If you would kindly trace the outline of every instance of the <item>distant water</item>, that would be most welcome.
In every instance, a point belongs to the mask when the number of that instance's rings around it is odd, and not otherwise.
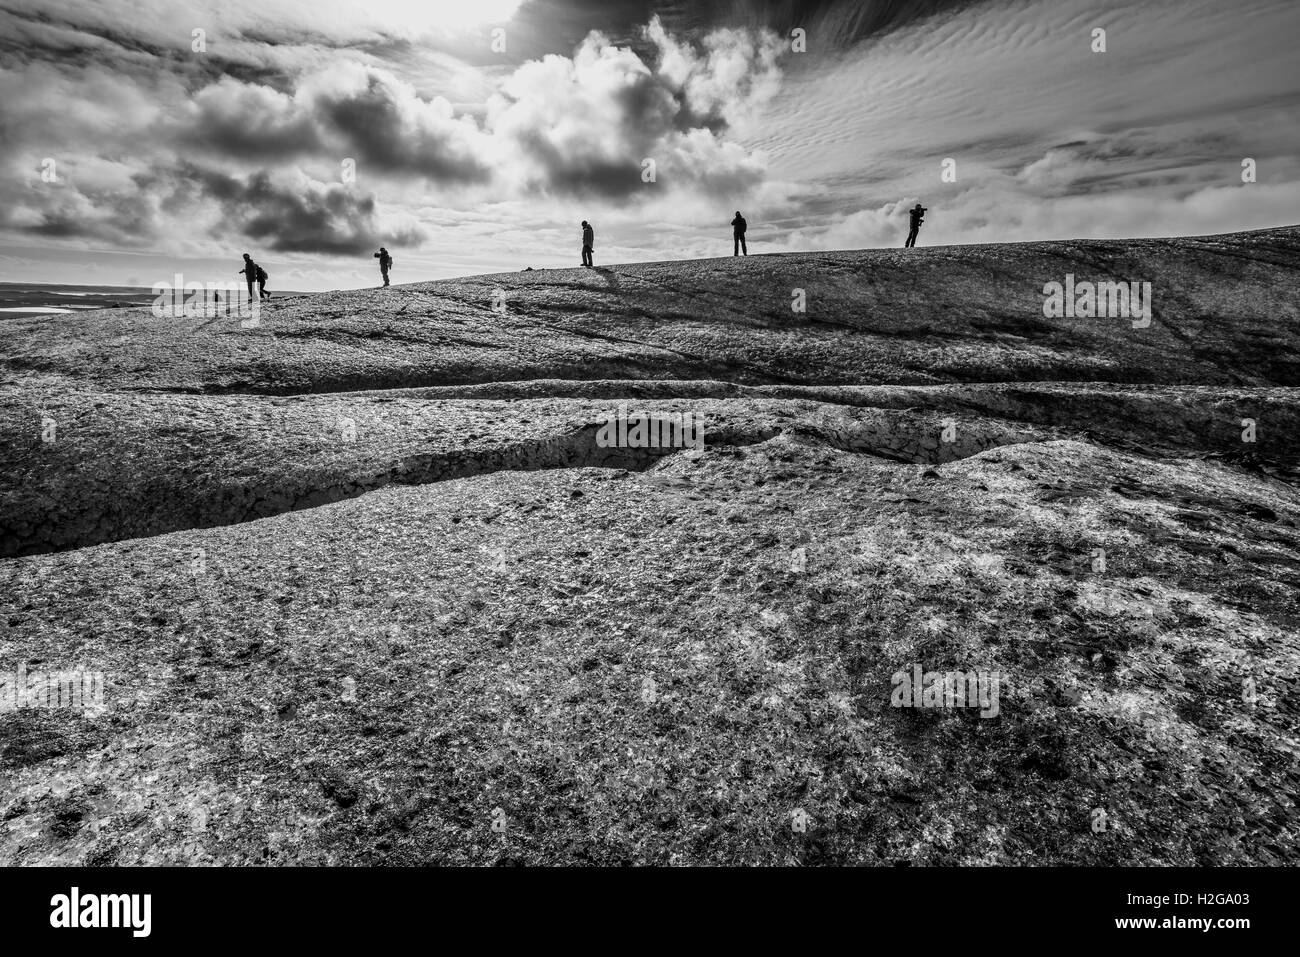
[[[7,318],[150,305],[156,297],[150,287],[63,285],[31,283],[0,283],[0,322]],[[302,295],[296,292],[272,290],[273,298]]]
[[[138,287],[61,285],[28,283],[0,283],[0,319],[53,313],[147,305],[156,298],[149,287]]]

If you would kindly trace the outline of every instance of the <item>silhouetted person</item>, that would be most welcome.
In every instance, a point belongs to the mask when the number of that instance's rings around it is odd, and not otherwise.
[[[910,218],[910,230],[905,244],[905,248],[911,248],[915,246],[916,241],[919,230],[922,224],[924,215],[928,210],[918,202],[909,212]]]
[[[735,217],[731,224],[733,227],[733,256],[739,255],[743,254],[747,256],[747,249],[745,236],[747,225],[746,221],[740,211],[736,211]]]
[[[244,264],[244,268],[238,271],[246,276],[249,298],[250,302],[254,299],[254,284],[257,278],[257,272],[259,268],[248,253],[243,253]]]
[[[594,231],[590,224],[585,219],[582,223],[582,263],[584,267],[593,267]]]
[[[259,290],[259,299],[270,298],[271,294],[266,291],[265,287],[268,280],[269,276],[263,267],[258,263],[255,268]]]
[[[380,247],[379,251],[374,254],[374,258],[378,258],[383,280],[383,286],[390,286],[389,271],[393,262],[392,257],[384,247]]]

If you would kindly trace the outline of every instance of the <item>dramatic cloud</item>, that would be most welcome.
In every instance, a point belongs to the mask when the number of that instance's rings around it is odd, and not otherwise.
[[[178,139],[182,146],[217,151],[228,155],[256,160],[269,159],[281,160],[318,150],[323,146],[316,122],[294,97],[267,87],[224,78],[202,90],[193,98]]]
[[[4,222],[14,230],[51,237],[87,237],[137,245],[167,234],[167,213],[183,217],[187,227],[206,220],[284,251],[353,254],[390,226],[377,220],[376,195],[408,196],[416,183],[430,196],[449,199],[465,187],[476,187],[479,200],[500,202],[525,196],[594,197],[640,201],[692,189],[743,195],[763,179],[762,157],[726,138],[727,128],[761,106],[777,88],[779,45],[774,35],[738,30],[716,30],[696,46],[672,37],[655,18],[641,32],[656,54],[647,60],[593,32],[571,56],[551,55],[521,64],[495,82],[495,90],[477,111],[457,110],[445,96],[423,94],[391,70],[349,58],[267,84],[224,75],[210,82],[185,69],[173,78],[148,82],[98,66],[63,67],[41,62],[8,74],[17,97],[0,102],[0,125],[27,189],[0,188],[0,197],[11,205]],[[90,182],[89,170],[109,155],[123,167],[115,183]],[[32,178],[48,155],[62,168],[57,183]],[[425,231],[403,227],[393,235],[409,243]],[[656,175],[643,175],[649,160]]]
[[[1300,136],[1293,119],[1300,97],[1291,39],[1300,28],[1300,6],[1287,0],[870,0],[691,0],[485,0],[476,4],[324,0],[0,0],[0,258],[96,268],[120,254],[164,267],[185,256],[219,264],[235,242],[278,252],[280,268],[313,283],[372,281],[364,263],[343,266],[373,243],[407,247],[400,259],[408,279],[575,261],[578,221],[593,220],[605,261],[728,253],[728,221],[737,207],[749,218],[751,251],[902,244],[906,208],[919,199],[931,208],[921,243],[1214,232],[1299,221]],[[1107,29],[1109,52],[1093,53],[1092,31]],[[1256,160],[1258,183],[1240,181],[1244,158]],[[803,29],[806,45],[793,50],[790,31]]]
[[[0,190],[0,227],[19,233],[52,238],[84,237],[128,248],[146,246],[163,234],[166,218],[162,210],[167,196],[152,188],[151,177],[122,162],[86,157],[60,171],[58,183],[43,184],[38,169],[27,170],[23,179],[6,182]]]
[[[193,29],[203,29],[214,42],[239,37],[264,37],[284,44],[312,40],[341,46],[444,36],[511,19],[523,0],[383,0],[224,0],[97,0],[4,0],[0,7],[13,31],[57,30],[100,38],[124,48],[147,48],[155,51],[189,49]]]
[[[702,52],[671,38],[656,18],[645,32],[660,52],[658,64],[647,63],[629,48],[615,46],[598,33],[586,38],[572,57],[553,55],[525,63],[504,79],[487,102],[481,120],[457,112],[444,97],[422,98],[412,85],[381,69],[347,63],[301,78],[293,94],[225,78],[199,91],[183,119],[182,142],[243,160],[353,157],[365,171],[423,177],[434,185],[493,184],[498,195],[532,191],[629,197],[644,191],[643,161],[650,158],[663,167],[666,185],[704,184],[741,190],[758,180],[762,170],[754,157],[718,135],[773,94],[779,79],[777,38],[727,29],[706,37]]]
[[[777,61],[787,44],[773,32],[736,29],[718,29],[704,36],[702,53],[670,36],[659,18],[654,17],[644,33],[654,44],[659,54],[657,75],[673,92],[684,108],[683,115],[690,118],[690,125],[714,128],[747,121],[776,94],[780,79]]]
[[[355,193],[343,185],[319,183],[299,174],[286,182],[276,182],[266,172],[258,173],[243,181],[226,175],[196,168],[188,172],[191,178],[201,183],[204,194],[220,203],[223,216],[217,234],[235,233],[259,241],[277,251],[354,255],[366,253],[384,239],[396,245],[418,245],[424,237],[418,229],[408,228],[381,233],[375,223],[375,198]]]
[[[347,64],[304,78],[293,95],[262,87],[225,78],[203,89],[194,98],[192,107],[181,120],[180,143],[239,159],[289,161],[310,156],[337,167],[348,157],[360,166],[388,173],[418,175],[437,182],[451,183],[485,181],[490,174],[483,158],[490,151],[473,118],[454,116],[451,104],[439,97],[427,102],[418,96],[413,88],[387,72],[354,64]]]
[[[650,159],[667,187],[696,184],[712,188],[745,189],[762,175],[757,161],[744,150],[717,137],[729,119],[754,106],[776,81],[776,38],[771,36],[744,37],[735,31],[723,31],[706,38],[707,56],[669,38],[656,18],[646,32],[660,50],[659,64],[649,65],[630,49],[614,47],[598,33],[586,38],[572,59],[553,55],[524,65],[504,82],[501,93],[489,100],[487,125],[494,136],[506,139],[517,148],[508,152],[524,161],[514,170],[528,188],[578,194],[588,189],[610,197],[644,194],[643,164]]]
[[[439,96],[427,101],[419,97],[412,87],[381,71],[354,67],[319,77],[305,89],[308,108],[356,158],[386,172],[415,173],[437,182],[485,181],[489,177],[488,156],[490,148],[471,117],[455,117],[451,103]]]

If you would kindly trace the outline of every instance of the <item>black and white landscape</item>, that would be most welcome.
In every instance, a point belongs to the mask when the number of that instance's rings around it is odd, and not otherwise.
[[[0,0],[0,537],[0,865],[1295,865],[1300,775],[1300,77],[1294,66],[1300,7],[1270,0],[914,0],[779,2],[136,0]]]

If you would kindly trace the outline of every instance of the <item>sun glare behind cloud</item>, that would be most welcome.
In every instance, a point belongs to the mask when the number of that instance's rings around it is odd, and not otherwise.
[[[369,0],[363,5],[371,12],[377,22],[403,27],[415,33],[452,32],[488,25],[502,24],[511,19],[526,0]],[[334,0],[344,5],[356,7],[355,0]]]

